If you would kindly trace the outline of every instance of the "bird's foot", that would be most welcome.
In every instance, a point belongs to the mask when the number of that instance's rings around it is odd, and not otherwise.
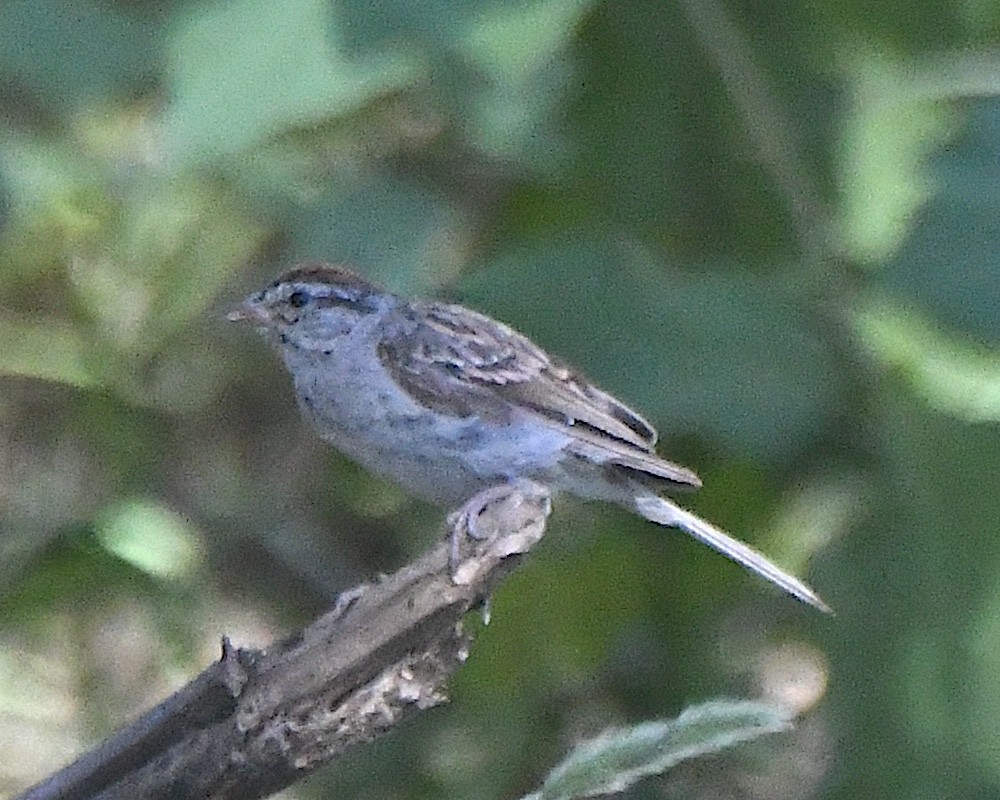
[[[539,534],[550,511],[550,493],[544,486],[528,479],[520,478],[480,491],[449,516],[447,520],[450,531],[449,563],[453,579],[459,582],[459,570],[463,557],[463,548],[467,547],[470,541],[479,543],[492,542],[500,537],[506,537],[512,540],[506,546],[510,553],[519,552],[520,541],[517,536],[540,525]]]

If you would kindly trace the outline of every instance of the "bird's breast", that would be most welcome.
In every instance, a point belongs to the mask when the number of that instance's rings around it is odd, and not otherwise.
[[[477,491],[515,477],[536,475],[554,468],[567,441],[566,434],[516,409],[502,420],[482,418],[476,415],[454,416],[420,405],[397,385],[376,358],[346,358],[342,352],[336,356],[320,354],[319,363],[304,369],[290,365],[302,411],[324,440],[371,471],[434,503],[452,506],[461,503]]]

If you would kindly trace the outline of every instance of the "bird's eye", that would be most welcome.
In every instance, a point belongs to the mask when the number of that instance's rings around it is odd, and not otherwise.
[[[288,297],[288,303],[295,308],[301,308],[307,304],[311,298],[305,291],[298,290],[291,293]]]

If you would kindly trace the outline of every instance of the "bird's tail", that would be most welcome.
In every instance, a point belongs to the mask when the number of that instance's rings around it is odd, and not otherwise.
[[[650,493],[635,497],[635,509],[646,519],[665,526],[678,528],[723,554],[797,598],[825,612],[831,610],[817,594],[801,581],[782,570],[770,561],[767,557],[695,515],[677,506],[665,498]]]

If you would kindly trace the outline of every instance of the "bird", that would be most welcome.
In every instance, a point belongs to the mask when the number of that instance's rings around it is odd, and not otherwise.
[[[661,526],[680,529],[802,601],[825,612],[830,609],[814,590],[754,549],[665,497],[665,491],[698,489],[702,483],[693,471],[660,457],[656,452],[657,432],[642,416],[506,324],[463,306],[433,300],[409,299],[385,290],[341,264],[307,263],[298,265],[247,298],[228,315],[229,320],[250,322],[264,332],[279,352],[292,379],[301,412],[323,440],[365,468],[433,504],[455,509],[482,491],[527,479],[551,491],[613,503]]]

